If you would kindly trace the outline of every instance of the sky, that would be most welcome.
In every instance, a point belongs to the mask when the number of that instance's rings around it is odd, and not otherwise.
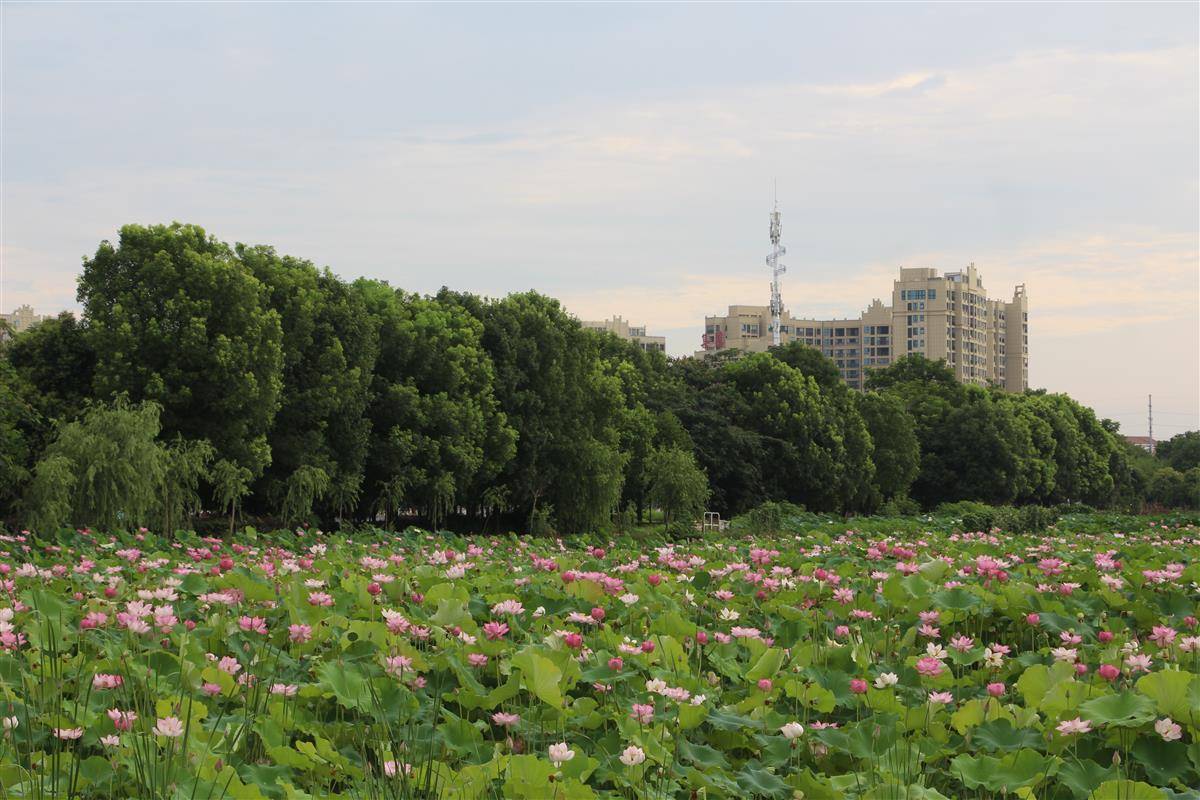
[[[667,337],[670,355],[697,350],[705,315],[769,300],[768,217],[777,191],[788,255],[782,298],[796,317],[856,316],[875,298],[887,299],[900,265],[955,271],[973,261],[992,296],[1007,297],[1023,282],[1030,298],[1030,385],[1072,395],[1134,434],[1145,434],[1147,394],[1154,394],[1156,439],[1200,426],[1200,4],[874,4],[738,5],[26,4],[0,5],[0,250],[4,311],[27,302],[43,313],[76,308],[75,281],[83,259],[128,223],[192,222],[227,242],[266,243],[352,279],[364,274],[421,293],[447,286],[493,296],[534,289],[556,296],[581,319],[621,316]]]

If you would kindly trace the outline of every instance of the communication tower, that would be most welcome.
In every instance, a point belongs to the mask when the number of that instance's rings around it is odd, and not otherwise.
[[[776,199],[775,206],[770,216],[770,240],[772,244],[772,250],[765,260],[772,271],[771,298],[770,304],[772,345],[777,347],[781,342],[781,322],[783,310],[780,279],[786,271],[786,267],[779,259],[786,254],[786,248],[780,243],[781,237],[781,217]]]

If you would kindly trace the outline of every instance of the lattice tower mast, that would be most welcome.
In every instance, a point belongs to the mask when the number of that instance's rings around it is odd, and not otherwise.
[[[776,199],[775,208],[770,215],[770,240],[772,244],[772,250],[765,260],[772,271],[771,298],[770,302],[772,342],[775,347],[781,344],[781,323],[783,308],[780,277],[786,272],[786,267],[779,259],[786,254],[786,248],[780,243],[781,237],[781,217]]]

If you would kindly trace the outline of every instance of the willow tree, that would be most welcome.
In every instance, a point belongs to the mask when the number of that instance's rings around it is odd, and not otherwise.
[[[133,405],[121,397],[109,405],[96,405],[87,409],[79,420],[62,425],[34,468],[34,475],[24,503],[31,523],[46,533],[70,524],[87,525],[104,530],[129,529],[149,523],[152,513],[161,508],[164,487],[172,478],[165,450],[156,439],[160,431],[160,407],[151,401]]]

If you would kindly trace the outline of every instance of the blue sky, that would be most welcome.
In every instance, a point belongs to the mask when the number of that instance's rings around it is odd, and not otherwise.
[[[620,314],[665,335],[676,355],[695,349],[704,318],[731,303],[767,303],[766,222],[776,179],[789,253],[783,300],[796,315],[852,315],[889,290],[899,265],[955,270],[973,260],[994,296],[1026,282],[1031,304],[1031,383],[1075,396],[1142,434],[1146,393],[1154,393],[1160,435],[1196,426],[1200,417],[1200,12],[1195,4],[859,5],[26,5],[3,5],[3,307],[72,308],[79,261],[126,222],[194,221],[224,240],[270,244],[351,277],[368,274],[423,293],[445,285],[494,295],[533,287],[555,295],[582,318]]]

